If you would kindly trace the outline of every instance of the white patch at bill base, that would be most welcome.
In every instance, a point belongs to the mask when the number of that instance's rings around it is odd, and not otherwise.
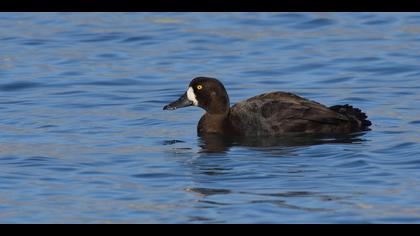
[[[187,91],[187,97],[196,107],[198,104],[198,100],[197,102],[196,96],[192,87],[189,87]]]

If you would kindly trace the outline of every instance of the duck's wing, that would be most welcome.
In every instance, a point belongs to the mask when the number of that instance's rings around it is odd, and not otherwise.
[[[293,133],[297,132],[308,133],[333,133],[346,132],[350,128],[348,118],[340,113],[336,112],[321,104],[304,98],[291,93],[281,92],[272,92],[259,95],[238,103],[231,108],[230,113],[230,119],[232,126],[240,135],[251,136],[279,135],[285,133]]]

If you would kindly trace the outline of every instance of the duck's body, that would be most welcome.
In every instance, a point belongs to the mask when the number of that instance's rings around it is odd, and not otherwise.
[[[347,133],[365,130],[370,123],[365,120],[366,116],[358,110],[348,106],[340,106],[329,108],[321,104],[306,99],[290,93],[280,92],[272,92],[253,97],[244,101],[238,103],[229,109],[229,113],[226,116],[222,115],[213,115],[206,113],[201,119],[198,125],[198,134],[209,133],[232,134],[238,136],[277,136],[288,133]],[[352,110],[355,114],[345,113]],[[343,109],[342,113],[337,109]]]
[[[272,92],[259,95],[240,102],[230,108],[228,96],[224,87],[218,80],[212,78],[200,77],[195,79],[191,82],[187,93],[177,101],[168,105],[163,109],[176,109],[180,107],[191,105],[199,106],[207,111],[199,121],[197,129],[199,135],[210,133],[232,136],[278,136],[291,133],[309,133],[313,134],[317,133],[328,134],[347,133],[368,130],[371,122],[367,120],[367,116],[358,109],[348,105],[328,107],[290,93],[282,92]]]

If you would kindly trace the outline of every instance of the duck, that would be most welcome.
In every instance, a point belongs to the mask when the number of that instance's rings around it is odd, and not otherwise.
[[[367,115],[359,109],[348,104],[342,105],[336,105],[328,107],[324,105],[289,92],[284,92],[280,91],[264,93],[239,102],[230,107],[230,102],[228,94],[222,82],[215,78],[202,76],[192,79],[185,93],[176,100],[163,107],[163,110],[174,110],[185,107],[194,106],[204,109],[205,113],[198,122],[197,129],[198,136],[209,134],[214,134],[233,137],[269,137],[280,136],[288,134],[343,134],[367,131],[372,124],[368,119]]]

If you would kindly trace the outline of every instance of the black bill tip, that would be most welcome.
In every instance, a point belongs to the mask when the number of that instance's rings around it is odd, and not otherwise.
[[[163,110],[174,110],[177,108],[173,107],[169,106],[171,105],[167,105],[163,107]]]

